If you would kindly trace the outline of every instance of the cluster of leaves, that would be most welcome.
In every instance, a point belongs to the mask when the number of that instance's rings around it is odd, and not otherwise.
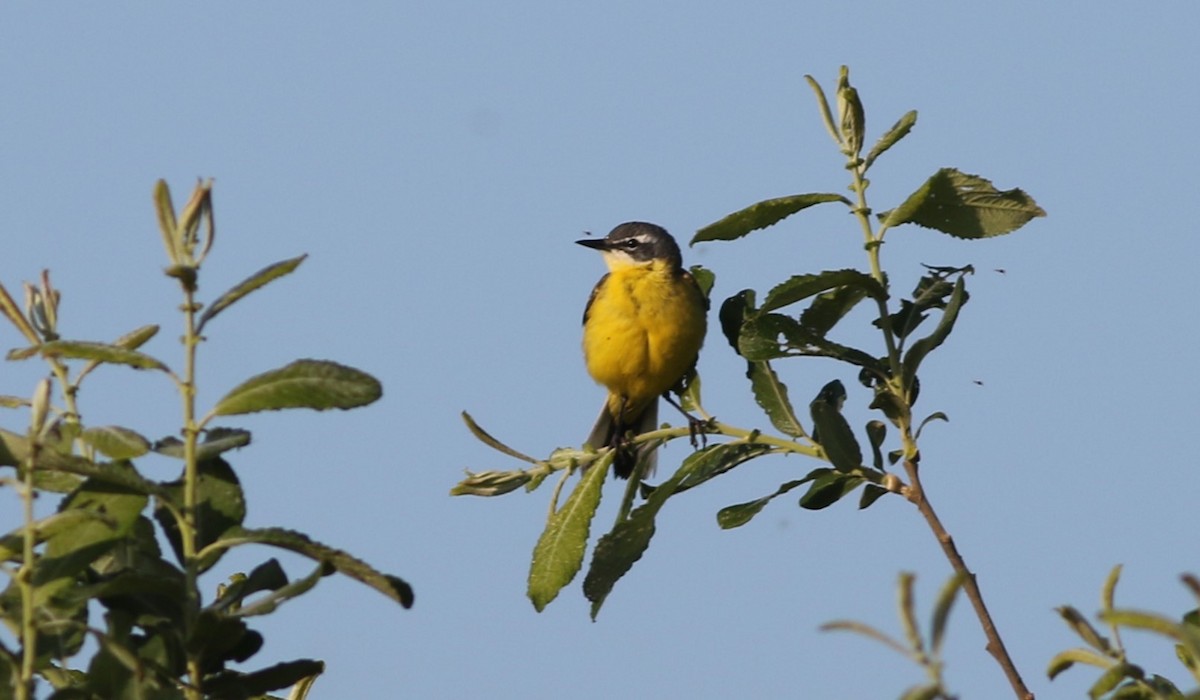
[[[806,75],[827,130],[846,161],[852,197],[830,192],[804,193],[757,202],[699,230],[690,242],[733,241],[816,205],[841,204],[856,218],[865,237],[866,270],[846,269],[799,274],[772,287],[759,305],[754,290],[743,290],[726,299],[719,311],[720,327],[731,346],[746,362],[751,391],[778,435],[713,420],[700,404],[699,379],[693,377],[682,394],[683,405],[705,418],[705,433],[729,439],[695,450],[669,478],[656,486],[629,482],[613,529],[598,539],[583,587],[594,617],[614,584],[644,554],[655,531],[655,519],[668,499],[755,458],[776,454],[803,454],[825,463],[761,498],[722,509],[716,518],[725,529],[745,524],[775,498],[807,485],[798,505],[811,510],[823,509],[862,487],[859,506],[865,508],[887,493],[899,493],[920,506],[928,520],[932,513],[916,480],[921,428],[929,421],[946,417],[938,411],[914,421],[913,408],[919,393],[918,373],[927,356],[947,340],[967,299],[966,279],[971,267],[928,267],[909,297],[894,303],[892,287],[879,261],[886,231],[911,223],[964,239],[982,239],[1014,231],[1045,212],[1021,189],[999,191],[986,179],[950,168],[940,169],[897,207],[873,217],[866,196],[868,171],[878,159],[909,133],[918,119],[915,110],[904,114],[864,156],[865,111],[844,67],[837,86],[837,118],[817,81]],[[579,572],[612,454],[605,448],[596,452],[561,448],[544,461],[526,457],[484,432],[467,416],[472,431],[490,446],[530,463],[529,469],[470,473],[451,493],[492,496],[522,487],[532,491],[553,471],[564,472],[552,498],[548,523],[533,553],[528,595],[539,611]],[[869,405],[883,416],[866,424],[870,461],[841,409],[848,393],[840,380],[829,381],[809,404],[809,422],[799,418],[773,362],[796,357],[828,357],[852,367],[873,398]],[[873,305],[883,350],[869,351],[838,343],[830,334],[851,311],[863,303]],[[689,427],[666,427],[635,437],[635,443],[659,443],[690,436]],[[584,475],[560,507],[559,495],[568,474],[581,470]],[[897,430],[899,445],[885,451],[889,423]],[[903,462],[909,482],[887,467]],[[973,579],[967,579],[968,595],[977,594]],[[712,274],[704,271],[706,285],[711,288]],[[638,495],[645,501],[634,509]]]
[[[1066,650],[1056,655],[1050,662],[1047,673],[1051,680],[1076,664],[1098,667],[1102,672],[1089,690],[1089,697],[1116,700],[1180,700],[1200,698],[1200,687],[1185,695],[1168,678],[1155,674],[1147,674],[1141,666],[1130,661],[1120,635],[1121,628],[1144,631],[1165,637],[1174,642],[1176,656],[1196,682],[1200,684],[1200,608],[1191,610],[1178,622],[1159,614],[1127,609],[1119,609],[1114,606],[1115,591],[1122,568],[1119,564],[1112,569],[1102,589],[1099,621],[1108,627],[1110,636],[1104,636],[1073,606],[1063,606],[1057,609],[1061,617],[1086,646]],[[1200,580],[1190,574],[1181,577],[1200,605]]]
[[[936,599],[927,637],[922,632],[917,620],[913,587],[915,576],[910,573],[902,573],[897,582],[899,616],[905,632],[904,642],[861,622],[840,620],[822,624],[821,629],[825,631],[849,631],[871,638],[900,653],[926,672],[927,680],[904,691],[900,700],[949,700],[953,697],[945,687],[943,676],[944,663],[941,657],[949,614],[962,585],[963,577],[956,574],[946,582]]]
[[[10,361],[40,357],[50,365],[52,380],[41,381],[31,399],[0,396],[2,406],[29,409],[31,418],[26,434],[0,429],[0,465],[16,472],[1,482],[19,492],[26,506],[24,522],[0,539],[0,561],[10,583],[0,595],[0,617],[13,633],[18,647],[0,646],[0,697],[33,698],[39,676],[53,688],[53,700],[141,698],[259,698],[272,691],[295,685],[293,697],[301,697],[323,664],[305,658],[245,672],[228,667],[251,659],[265,641],[248,623],[313,588],[321,577],[337,572],[355,578],[408,608],[414,599],[409,585],[342,551],[285,528],[245,528],[246,501],[228,454],[252,440],[249,431],[212,424],[215,419],[287,408],[348,409],[370,404],[382,395],[379,382],[364,372],[329,361],[301,360],[255,376],[228,391],[204,416],[196,414],[196,351],[208,323],[243,297],[298,268],[303,256],[268,266],[204,306],[194,299],[200,268],[214,241],[210,185],[202,182],[177,217],[166,184],[160,181],[154,195],[170,265],[165,272],[179,282],[184,297],[183,372],[140,349],[158,333],[158,326],[144,326],[110,343],[60,339],[57,321],[60,295],[44,273],[40,285],[27,285],[24,309],[0,285],[0,310],[28,343],[7,354]],[[153,442],[129,427],[84,425],[77,402],[82,380],[100,366],[122,366],[167,376],[185,399],[182,432]],[[312,572],[293,581],[274,558],[230,579],[207,601],[197,578],[215,567],[228,551],[252,543],[297,553],[314,561]],[[166,481],[150,480],[138,467],[138,460],[155,454],[181,462],[179,477]],[[63,494],[54,514],[36,519],[32,503],[37,494]],[[94,642],[95,653],[82,668],[76,659],[88,638]],[[57,387],[61,405],[51,400],[52,387]]]

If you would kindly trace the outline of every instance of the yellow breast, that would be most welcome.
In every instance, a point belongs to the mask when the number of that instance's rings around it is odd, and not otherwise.
[[[611,394],[626,398],[628,409],[637,410],[673,387],[695,362],[706,332],[706,303],[691,277],[671,270],[666,264],[657,261],[648,265],[631,266],[614,269],[596,290],[585,319],[583,345],[588,371],[597,382],[607,387]]]

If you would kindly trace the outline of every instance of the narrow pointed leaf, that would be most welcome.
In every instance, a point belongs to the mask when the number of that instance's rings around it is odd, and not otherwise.
[[[133,430],[117,426],[102,426],[85,429],[81,435],[83,441],[111,459],[132,459],[143,455],[150,451],[151,446],[148,440]]]
[[[1123,566],[1119,564],[1112,569],[1107,577],[1104,585],[1102,591],[1101,601],[1103,610],[1109,611],[1114,609],[1114,605],[1115,589],[1120,577]]]
[[[764,313],[776,310],[828,290],[849,286],[856,287],[875,298],[885,298],[885,293],[880,285],[871,277],[853,269],[843,269],[812,274],[796,275],[771,289],[764,299],[760,312]]]
[[[339,573],[359,581],[378,591],[407,608],[412,606],[414,598],[411,587],[400,578],[379,572],[368,564],[343,551],[313,540],[303,533],[281,528],[269,528],[249,529],[237,527],[227,532],[215,546],[227,549],[245,544],[262,544],[294,552],[332,567]]]
[[[938,411],[928,416],[921,421],[916,431],[915,436],[918,440],[920,438],[923,428],[929,423],[933,421],[938,420],[945,422],[949,422],[948,416],[944,412]]]
[[[537,611],[541,612],[575,576],[581,568],[590,532],[590,524],[600,503],[604,481],[608,473],[611,459],[604,459],[588,469],[567,500],[550,518],[534,550],[529,575],[527,595]]]
[[[932,617],[930,640],[930,649],[935,658],[939,656],[944,640],[946,627],[951,610],[964,581],[962,574],[956,574],[949,579],[941,590],[936,601]]]
[[[796,415],[788,396],[787,386],[779,379],[769,362],[748,362],[747,376],[750,380],[755,400],[764,411],[776,429],[792,437],[799,437],[807,435]]]
[[[1081,663],[1104,669],[1111,667],[1115,662],[1110,658],[1087,649],[1077,648],[1061,652],[1052,659],[1047,668],[1047,675],[1052,680],[1058,675],[1072,666],[1076,663]]]
[[[853,632],[874,640],[892,649],[907,658],[912,658],[912,652],[901,643],[885,633],[863,623],[847,620],[836,620],[819,625],[820,631],[846,631]]]
[[[1030,197],[1020,189],[1001,191],[996,189],[990,181],[978,176],[966,174],[951,168],[943,168],[932,176],[898,208],[880,215],[887,228],[910,223],[937,230],[959,238],[976,239],[1002,235],[1016,230],[1034,218],[1045,216],[1045,211]]]
[[[344,410],[370,404],[382,396],[382,387],[374,377],[357,369],[328,361],[310,360],[298,360],[284,367],[255,376],[232,390],[218,402],[212,411],[213,415],[238,415],[270,410],[301,408],[324,410],[335,408]]]
[[[818,82],[810,75],[804,75],[805,79],[814,93],[818,106],[822,120],[834,142],[840,147],[843,145],[842,139],[840,133],[835,124],[830,107],[823,90]]]
[[[138,328],[123,335],[112,344],[118,347],[129,350],[135,350],[144,344],[156,335],[160,329],[159,325],[150,324]]]
[[[1096,630],[1084,616],[1071,606],[1063,606],[1055,609],[1073,631],[1087,644],[1098,651],[1108,654],[1114,653],[1108,640]]]
[[[903,115],[878,141],[872,148],[865,160],[864,169],[868,169],[877,158],[889,149],[910,132],[917,120],[917,112],[913,110]]]
[[[746,462],[761,456],[776,453],[778,450],[770,445],[740,442],[711,445],[694,452],[685,459],[684,464],[687,469],[686,476],[676,484],[673,491],[679,493],[695,487]]]
[[[970,295],[966,292],[964,279],[960,277],[956,282],[953,291],[936,328],[929,335],[914,342],[904,357],[903,362],[906,377],[911,381],[916,375],[920,364],[928,354],[943,343],[953,329],[962,306],[968,301]]]
[[[204,686],[205,694],[209,697],[234,697],[255,698],[262,697],[270,691],[288,688],[305,679],[319,675],[324,672],[324,662],[316,660],[303,659],[279,663],[253,672],[245,673],[228,670],[222,671],[205,678]]]
[[[628,518],[618,522],[611,531],[600,538],[595,546],[588,572],[583,583],[584,596],[592,603],[590,613],[594,621],[614,584],[628,572],[636,561],[641,558],[655,532],[655,517],[667,500],[683,482],[689,479],[695,471],[709,464],[703,455],[698,458],[695,454],[686,460],[672,476],[653,490],[644,504],[631,512]]]
[[[174,209],[169,188],[166,182],[161,179],[156,182],[154,193],[154,199],[159,226],[168,256],[173,264],[179,264],[179,236]]]
[[[16,408],[27,407],[31,405],[29,400],[21,397],[6,395],[0,395],[0,407],[5,408]]]
[[[914,651],[920,654],[924,652],[924,643],[920,633],[916,617],[914,591],[915,576],[911,573],[906,572],[900,574],[897,588],[898,606],[901,620],[909,646]]]
[[[460,414],[470,431],[474,436],[485,444],[502,453],[520,460],[533,464],[537,463],[537,460],[514,449],[509,447],[492,436],[480,427],[468,413],[464,411]]]
[[[842,195],[830,193],[809,193],[786,196],[762,201],[725,217],[720,220],[700,229],[690,241],[690,245],[700,242],[723,240],[736,240],[756,230],[766,228],[799,211],[818,204],[839,201],[849,206],[851,202]]]
[[[38,346],[33,350],[45,357],[54,357],[68,359],[90,360],[98,362],[124,365],[137,369],[152,369],[169,372],[168,366],[155,358],[137,351],[124,348],[117,345],[87,341],[56,340]],[[14,357],[10,352],[10,359],[25,359]]]
[[[227,308],[252,292],[279,278],[291,273],[306,259],[307,253],[294,258],[278,262],[263,268],[224,293],[213,302],[200,317],[198,323],[198,331],[204,327],[207,322]]]
[[[776,497],[782,495],[807,482],[810,479],[806,479],[790,481],[782,485],[772,494],[749,502],[728,506],[720,510],[717,514],[718,525],[723,529],[730,529],[742,526],[748,522],[756,515],[772,500]]]

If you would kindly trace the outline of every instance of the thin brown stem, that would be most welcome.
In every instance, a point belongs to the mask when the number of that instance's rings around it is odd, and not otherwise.
[[[1009,654],[984,601],[974,574],[970,571],[949,533],[944,527],[926,496],[920,480],[918,465],[913,460],[905,460],[904,465],[910,481],[907,497],[917,507],[931,529],[956,573],[962,576],[964,589],[979,619],[987,641],[986,649],[996,660],[1003,670],[1017,697],[1022,700],[1034,700],[1034,694],[1027,688]]]

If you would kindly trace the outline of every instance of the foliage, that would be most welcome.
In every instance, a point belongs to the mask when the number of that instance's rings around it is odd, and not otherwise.
[[[1144,631],[1173,641],[1176,656],[1195,681],[1200,684],[1200,608],[1189,611],[1177,622],[1159,614],[1115,607],[1115,590],[1123,567],[1119,565],[1112,569],[1102,589],[1099,621],[1108,626],[1109,636],[1104,636],[1073,606],[1063,606],[1056,609],[1069,628],[1087,645],[1059,652],[1049,663],[1047,674],[1051,680],[1077,663],[1101,669],[1102,673],[1089,690],[1089,697],[1116,700],[1181,700],[1185,698],[1200,698],[1200,687],[1185,695],[1168,678],[1155,674],[1147,674],[1141,666],[1130,661],[1120,635],[1121,628]],[[1190,574],[1181,578],[1200,604],[1200,580]]]
[[[902,297],[880,260],[884,241],[891,231],[913,223],[963,240],[980,240],[1012,232],[1045,212],[1023,190],[999,190],[987,179],[948,167],[938,170],[895,207],[876,215],[868,202],[868,171],[910,132],[918,120],[916,111],[907,112],[866,151],[866,111],[843,66],[835,93],[836,114],[819,83],[806,75],[826,129],[845,160],[851,197],[831,191],[804,192],[751,204],[697,231],[690,243],[738,240],[816,206],[844,206],[858,225],[866,258],[864,268],[800,272],[769,287],[765,295],[747,288],[732,295],[719,306],[720,329],[734,351],[744,359],[751,392],[774,431],[744,428],[713,419],[700,402],[698,377],[690,384],[688,405],[699,415],[706,436],[723,439],[695,450],[668,479],[658,485],[628,485],[613,528],[597,539],[582,587],[595,617],[615,584],[648,549],[659,513],[671,498],[752,460],[769,455],[800,454],[822,464],[798,474],[758,499],[725,507],[716,516],[723,529],[745,525],[771,502],[800,489],[799,507],[819,511],[858,491],[861,509],[892,493],[913,503],[944,550],[962,588],[974,604],[994,655],[1019,698],[1029,696],[983,604],[980,589],[932,507],[921,484],[919,439],[926,423],[948,419],[942,411],[916,414],[921,370],[929,356],[947,341],[968,299],[967,282],[972,266],[929,266]],[[607,471],[610,450],[560,449],[543,461],[527,457],[485,433],[467,416],[472,431],[492,447],[530,463],[530,469],[469,474],[451,493],[492,496],[522,487],[531,491],[555,471],[564,472],[552,500],[547,528],[535,551],[529,594],[539,611],[581,570],[592,518],[600,499],[598,471]],[[858,432],[842,410],[850,394],[837,378],[815,391],[806,415],[798,412],[778,367],[784,359],[826,357],[849,367],[872,396],[869,407],[880,413]],[[843,320],[862,304],[869,308],[879,347],[863,348],[845,344],[835,334]],[[663,428],[634,437],[634,443],[658,443],[693,437],[694,425]],[[556,499],[570,473],[584,473],[561,509]],[[931,688],[941,689],[940,676]]]
[[[252,670],[234,670],[229,664],[245,664],[265,643],[262,635],[250,627],[250,621],[311,590],[322,577],[338,572],[357,579],[407,608],[414,600],[409,584],[302,533],[280,528],[245,529],[246,498],[231,462],[231,452],[251,442],[249,431],[214,424],[216,418],[289,408],[348,409],[370,404],[381,396],[380,382],[362,371],[324,360],[302,360],[260,374],[229,390],[206,414],[197,413],[198,350],[208,323],[247,295],[298,268],[304,255],[267,266],[205,306],[196,299],[200,269],[215,239],[210,183],[199,183],[187,204],[177,213],[166,184],[160,180],[153,194],[169,263],[166,273],[183,291],[181,369],[140,349],[158,334],[158,325],[145,325],[111,342],[62,339],[57,321],[60,295],[44,272],[38,285],[26,285],[23,307],[0,285],[0,311],[28,343],[7,355],[14,362],[39,357],[49,365],[52,378],[40,381],[29,400],[6,395],[0,406],[29,409],[30,420],[24,433],[0,429],[0,467],[13,470],[0,483],[21,494],[24,520],[0,540],[0,560],[10,583],[0,595],[0,615],[18,645],[0,645],[0,697],[33,698],[41,681],[51,686],[53,700],[264,698],[272,691],[293,687],[291,698],[302,698],[324,665],[304,658]],[[84,425],[78,399],[82,382],[94,369],[119,366],[156,373],[171,382],[184,400],[180,435],[152,441],[128,426]],[[199,589],[199,575],[216,567],[227,551],[248,544],[268,545],[312,559],[312,571],[293,581],[273,557],[244,573],[235,573],[210,597]],[[152,455],[180,461],[179,476],[162,482],[144,475],[136,461]],[[62,493],[56,512],[36,518],[34,498]],[[91,660],[78,659],[88,639],[95,643]]]
[[[915,575],[903,572],[898,579],[898,611],[905,633],[904,643],[868,625],[853,621],[833,621],[822,625],[821,629],[825,631],[839,630],[853,632],[875,640],[896,651],[923,669],[927,676],[927,682],[909,688],[900,696],[902,700],[951,700],[952,696],[944,686],[943,672],[944,664],[941,657],[949,614],[963,583],[963,577],[959,575],[952,576],[943,587],[936,601],[929,628],[928,639],[922,633],[917,620],[913,590]]]

